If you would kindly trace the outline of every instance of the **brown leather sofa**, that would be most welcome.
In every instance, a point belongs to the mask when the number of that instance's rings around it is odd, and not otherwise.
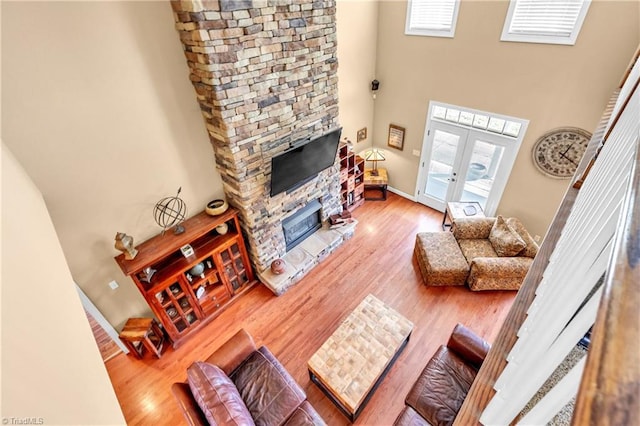
[[[429,361],[405,399],[405,407],[393,424],[403,426],[436,425],[448,425],[452,424],[465,398],[490,347],[489,344],[459,323],[454,329],[446,345],[440,347]]]
[[[303,390],[266,347],[257,348],[251,336],[244,330],[240,330],[203,362],[194,362],[187,371],[188,381],[184,383],[173,383],[172,390],[188,423],[192,425],[252,425],[326,425],[323,420],[309,403]]]

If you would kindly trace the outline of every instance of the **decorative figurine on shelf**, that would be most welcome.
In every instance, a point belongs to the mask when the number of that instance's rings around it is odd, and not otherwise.
[[[353,144],[349,138],[345,136],[343,139],[343,141],[347,146],[347,150],[350,152],[354,152],[354,148]]]
[[[118,250],[124,253],[125,259],[130,260],[134,259],[138,252],[133,246],[133,237],[129,236],[124,233],[118,232],[115,237],[115,243],[114,247]]]
[[[199,299],[203,296],[205,292],[205,288],[204,286],[200,286],[196,292],[196,297]]]
[[[221,235],[225,235],[228,231],[228,227],[227,223],[223,223],[215,227],[217,232]]]
[[[141,274],[141,280],[150,283],[153,276],[157,271],[151,267],[150,266],[145,268],[144,268]]]
[[[182,199],[178,197],[181,191],[181,186],[177,192],[176,196],[163,198],[154,206],[154,218],[157,224],[163,228],[162,236],[166,230],[174,226],[174,234],[177,235],[182,233],[186,230],[181,224],[185,219],[187,212],[186,205]]]
[[[204,270],[205,268],[204,263],[200,262],[194,266],[189,270],[189,273],[194,276],[198,275],[202,278],[204,278]]]

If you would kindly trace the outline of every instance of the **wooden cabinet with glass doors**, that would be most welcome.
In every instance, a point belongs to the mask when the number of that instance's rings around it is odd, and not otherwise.
[[[235,209],[230,209],[218,216],[210,216],[203,212],[184,222],[185,232],[175,236],[170,229],[163,235],[158,235],[137,246],[138,254],[133,260],[126,260],[123,255],[116,256],[116,261],[126,275],[130,276],[163,326],[175,348],[194,331],[217,316],[231,303],[247,291],[256,283],[244,243]],[[186,257],[180,249],[189,244],[194,253]]]

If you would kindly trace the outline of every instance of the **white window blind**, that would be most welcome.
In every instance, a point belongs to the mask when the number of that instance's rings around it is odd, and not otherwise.
[[[405,34],[442,37],[448,37],[452,38],[454,36],[459,4],[459,0],[409,0],[407,10],[407,14]]]
[[[590,4],[590,0],[511,0],[501,39],[502,41],[509,41],[574,45]]]

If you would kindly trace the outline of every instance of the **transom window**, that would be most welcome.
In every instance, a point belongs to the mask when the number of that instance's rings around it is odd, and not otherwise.
[[[511,0],[501,39],[503,41],[557,44],[574,45],[590,4],[590,0]]]
[[[408,0],[405,34],[410,35],[416,35],[454,38],[455,29],[459,6],[459,0]]]

